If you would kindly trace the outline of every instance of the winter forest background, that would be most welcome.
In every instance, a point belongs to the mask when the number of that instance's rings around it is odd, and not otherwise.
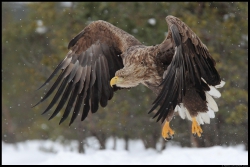
[[[166,15],[174,15],[186,23],[200,38],[207,46],[211,54],[217,63],[216,67],[226,84],[219,90],[223,96],[216,100],[220,110],[216,114],[216,118],[211,120],[211,125],[201,125],[204,132],[202,138],[194,137],[191,133],[191,122],[176,116],[171,122],[171,126],[176,132],[173,140],[168,142],[178,143],[182,147],[207,147],[219,145],[235,145],[244,144],[248,151],[248,2],[242,2],[153,2],[82,2],[64,3],[54,2],[32,3],[19,3],[3,2],[2,7],[2,140],[6,143],[14,143],[22,141],[38,139],[60,140],[64,145],[73,140],[78,141],[78,152],[85,153],[85,140],[89,137],[95,138],[99,143],[101,149],[105,149],[107,139],[113,138],[115,150],[117,137],[125,140],[124,149],[129,149],[129,140],[135,139],[143,141],[144,147],[156,149],[157,143],[162,142],[160,150],[167,149],[166,144],[161,137],[161,124],[151,119],[153,115],[147,114],[155,97],[151,91],[142,85],[132,89],[117,91],[106,108],[100,108],[97,113],[88,115],[85,121],[81,122],[79,116],[69,128],[67,120],[59,126],[58,124],[63,112],[48,122],[49,114],[41,115],[51,100],[53,96],[36,107],[31,108],[45,93],[50,88],[51,84],[40,90],[36,91],[52,72],[68,51],[67,46],[70,40],[92,21],[99,20],[105,20],[126,31],[146,45],[153,45],[161,43],[167,34],[168,26],[165,20]]]

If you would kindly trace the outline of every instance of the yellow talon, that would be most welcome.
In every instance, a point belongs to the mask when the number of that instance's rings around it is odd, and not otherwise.
[[[201,128],[196,120],[196,119],[194,116],[192,119],[192,132],[195,136],[196,133],[199,137],[201,137],[201,133],[203,132]]]
[[[174,132],[171,128],[170,129],[169,123],[170,122],[166,121],[162,129],[162,136],[165,140],[169,140],[173,138]]]

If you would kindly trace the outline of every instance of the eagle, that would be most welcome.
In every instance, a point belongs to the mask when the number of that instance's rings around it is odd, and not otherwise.
[[[102,20],[94,21],[88,25],[77,35],[69,42],[68,47],[69,51],[66,56],[58,65],[45,82],[39,89],[48,83],[56,75],[58,71],[61,71],[54,83],[45,95],[35,106],[47,99],[54,91],[59,86],[51,102],[45,110],[43,114],[49,111],[57,102],[60,97],[60,100],[56,108],[49,120],[55,117],[67,102],[67,105],[59,123],[60,124],[67,118],[72,110],[73,110],[69,126],[73,123],[80,111],[82,109],[81,122],[85,119],[89,112],[97,113],[99,106],[105,107],[112,98],[115,92],[127,88],[131,88],[136,86],[142,84],[149,88],[156,96],[151,108],[148,113],[153,112],[157,122],[160,120],[162,124],[162,137],[166,140],[172,139],[174,135],[174,130],[170,128],[170,123],[176,111],[181,118],[192,121],[192,134],[201,137],[203,131],[200,125],[205,123],[210,124],[210,118],[214,118],[218,108],[214,98],[219,98],[222,94],[216,89],[223,87],[225,83],[221,78],[215,67],[216,63],[211,56],[207,47],[200,39],[185,23],[175,16],[169,15],[165,19],[168,25],[168,33],[162,43],[151,46],[145,46],[133,36],[108,22]]]

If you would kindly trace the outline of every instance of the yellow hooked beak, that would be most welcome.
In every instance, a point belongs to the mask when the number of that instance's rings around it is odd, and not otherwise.
[[[118,76],[117,78],[116,76],[112,78],[110,82],[110,86],[113,87],[113,85],[115,85],[118,81]]]

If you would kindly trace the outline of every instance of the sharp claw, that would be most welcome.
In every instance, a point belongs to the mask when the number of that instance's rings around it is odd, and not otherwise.
[[[202,138],[202,133],[198,134],[200,133],[196,134],[198,133],[193,133],[193,135],[194,137],[199,136],[197,137]]]
[[[173,137],[169,137],[171,138],[165,138],[165,141],[169,141],[173,139]]]
[[[170,135],[169,133],[169,137],[164,138],[165,141],[168,141],[173,139],[174,135]]]

